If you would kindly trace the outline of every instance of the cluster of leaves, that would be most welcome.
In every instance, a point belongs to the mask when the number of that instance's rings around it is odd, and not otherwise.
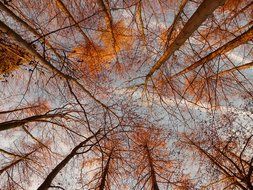
[[[7,190],[28,190],[32,189],[45,190],[52,188],[65,189],[91,189],[98,190],[121,189],[174,190],[217,189],[236,189],[249,190],[253,189],[253,162],[252,109],[252,44],[253,33],[252,20],[253,4],[251,0],[119,0],[115,1],[103,0],[77,0],[73,1],[61,0],[14,0],[10,1],[0,0],[0,75],[15,72],[15,76],[0,86],[0,189]],[[30,64],[30,72],[24,72],[20,65]]]
[[[0,70],[0,75],[7,74],[8,74],[14,71],[20,67],[20,65],[26,64],[29,61],[27,53],[22,49],[13,43],[12,43],[8,40],[7,36],[2,33],[0,33],[0,63],[1,61]]]

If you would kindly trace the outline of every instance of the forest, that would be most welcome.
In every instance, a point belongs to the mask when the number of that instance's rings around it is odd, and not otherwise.
[[[253,190],[253,0],[0,0],[0,190],[167,190]]]

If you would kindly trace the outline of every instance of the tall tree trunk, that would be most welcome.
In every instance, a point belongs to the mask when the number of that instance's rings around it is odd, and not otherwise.
[[[109,156],[107,160],[106,165],[102,173],[101,180],[99,187],[99,190],[104,190],[106,182],[106,178],[108,174],[110,163],[113,151],[113,148],[110,152]]]
[[[249,69],[253,67],[253,61],[249,63],[248,63],[238,66],[236,66],[230,69],[222,71],[217,74],[215,74],[207,78],[216,78],[217,76],[220,77],[226,75],[235,71],[237,71]]]
[[[22,19],[19,17],[8,8],[1,2],[0,3],[0,9],[5,12],[15,21],[20,24],[24,27],[30,32],[38,38],[41,38],[41,35],[32,27],[26,22]],[[42,42],[44,42],[46,46],[48,46],[49,49],[53,49],[52,50],[57,57],[62,61],[61,55],[56,51],[50,43],[49,41],[44,39]]]
[[[232,40],[227,43],[221,47],[209,54],[203,58],[196,62],[179,72],[175,74],[169,78],[170,80],[176,77],[178,77],[191,71],[199,66],[204,64],[210,61],[219,55],[223,54],[245,43],[253,38],[253,25],[251,28],[239,36]]]
[[[184,26],[183,28],[176,38],[160,58],[150,70],[148,74],[146,76],[146,83],[150,77],[170,58],[172,54],[182,46],[188,38],[192,35],[194,31],[196,31],[201,24],[206,20],[208,16],[212,14],[215,9],[219,6],[224,4],[226,0],[211,0],[213,1],[208,0],[204,0],[195,12],[187,22]]]
[[[99,134],[100,130],[98,130],[95,134],[89,137],[84,141],[82,142],[78,145],[71,151],[69,155],[68,155],[51,171],[44,181],[39,187],[37,190],[46,190],[50,187],[52,182],[56,176],[68,163],[76,154],[77,156],[77,151],[93,138],[95,138],[95,136]]]
[[[58,117],[62,117],[66,114],[60,113],[56,114],[52,114],[38,115],[33,116],[18,120],[13,120],[0,123],[0,131],[8,130],[11,129],[22,126],[27,123],[34,122],[38,121],[36,120],[44,119],[48,119]]]
[[[74,78],[73,77],[66,74],[65,74],[59,70],[53,65],[48,61],[41,56],[37,51],[18,34],[4,23],[1,20],[0,22],[0,30],[5,33],[13,40],[20,46],[24,48],[28,53],[33,56],[42,64],[52,71],[56,73],[61,77],[62,77],[68,81],[71,81],[79,87],[91,98],[96,102],[102,106],[104,108],[110,111],[114,114],[107,106],[100,101],[88,90],[80,83]]]
[[[152,157],[150,153],[150,151],[147,145],[146,144],[145,148],[148,160],[148,162],[150,169],[151,180],[152,188],[151,190],[159,190],[158,184],[157,183],[155,171]]]
[[[248,164],[250,164],[249,169],[247,175],[245,179],[245,182],[247,186],[249,189],[249,190],[253,190],[253,183],[251,181],[253,180],[251,180],[253,176],[253,168],[252,164],[253,160],[253,158],[252,156],[251,163]]]
[[[104,2],[103,0],[98,0],[99,5],[100,5],[103,10],[105,14],[105,19],[107,31],[108,29],[111,34],[112,40],[112,44],[115,56],[116,55],[117,55],[116,39],[115,36],[113,26],[113,19],[110,11],[109,2],[105,3]],[[118,58],[116,56],[116,58],[118,62]]]
[[[141,34],[141,39],[144,43],[145,46],[147,46],[147,41],[144,29],[144,25],[142,17],[142,0],[140,0],[138,4],[137,3],[136,17],[136,21],[138,30],[140,30]]]
[[[80,26],[72,15],[64,4],[61,0],[55,0],[58,7],[72,20],[76,26],[76,27],[81,34],[85,40],[86,43],[88,44],[92,44],[89,38],[84,32],[81,28]]]
[[[178,12],[174,19],[173,23],[172,24],[169,28],[167,32],[168,33],[167,35],[167,39],[165,44],[166,46],[166,50],[169,47],[171,38],[172,36],[172,32],[173,34],[174,29],[179,21],[181,17],[180,17],[188,1],[189,0],[182,0],[181,4],[180,4]]]

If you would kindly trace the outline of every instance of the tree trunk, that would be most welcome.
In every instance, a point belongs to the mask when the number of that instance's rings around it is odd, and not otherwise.
[[[232,40],[227,43],[213,52],[209,54],[203,58],[196,62],[179,72],[175,74],[169,78],[170,80],[176,77],[182,76],[182,75],[187,73],[190,71],[191,71],[199,66],[204,64],[210,61],[219,55],[223,54],[245,43],[253,38],[253,27],[251,27],[251,28],[239,36]]]
[[[27,23],[15,14],[9,9],[1,2],[0,3],[0,9],[4,11],[10,16],[11,16],[12,19],[23,26],[30,32],[38,38],[41,38],[41,35],[33,28]],[[48,46],[49,49],[53,49],[52,50],[57,57],[62,60],[61,56],[52,46],[49,41],[48,41],[44,39],[43,42],[44,42],[46,46]]]
[[[78,145],[71,151],[69,155],[68,155],[51,171],[44,181],[39,187],[37,190],[46,190],[50,187],[52,182],[56,176],[66,165],[77,153],[77,151],[93,138],[97,135],[99,134],[100,130],[98,130],[95,134],[89,137],[84,141],[82,142]]]
[[[75,19],[71,14],[64,4],[61,0],[55,0],[57,5],[67,16],[71,18],[71,19],[77,27],[76,27],[81,34],[85,40],[87,44],[92,44],[89,38],[84,32],[81,28],[80,26]]]
[[[4,23],[1,20],[0,23],[0,30],[5,33],[13,40],[20,46],[24,48],[28,53],[33,56],[42,64],[52,71],[56,73],[61,77],[62,77],[68,81],[69,80],[76,84],[79,87],[91,98],[96,102],[102,106],[104,108],[112,112],[107,106],[100,101],[88,90],[80,83],[74,78],[73,77],[66,74],[65,74],[59,70],[53,65],[48,61],[43,58],[34,48],[33,49],[29,43],[28,43],[18,34]]]
[[[171,38],[172,36],[172,32],[173,34],[174,29],[179,21],[181,17],[180,17],[188,1],[189,0],[182,0],[181,4],[180,5],[179,10],[177,14],[174,19],[173,23],[172,24],[169,28],[167,32],[168,32],[167,37],[166,44],[165,42],[166,49],[169,47]]]
[[[138,4],[137,3],[136,17],[136,21],[138,30],[140,30],[141,34],[141,39],[144,43],[145,46],[147,46],[147,42],[145,33],[144,29],[144,25],[142,17],[142,1],[140,0]]]
[[[220,77],[233,72],[233,71],[237,71],[249,69],[253,67],[253,62],[249,62],[251,63],[247,63],[239,66],[236,66],[230,69],[222,71],[217,74],[215,74],[210,77],[207,78],[211,78]]]
[[[106,178],[108,174],[110,163],[112,155],[113,149],[112,149],[109,155],[108,160],[107,159],[106,165],[102,173],[101,180],[101,182],[99,186],[99,190],[104,190],[106,181]]]
[[[206,20],[208,16],[212,14],[215,9],[219,6],[224,4],[226,0],[211,0],[213,1],[208,0],[204,0],[195,12],[187,22],[181,31],[176,38],[160,58],[151,69],[149,72],[146,77],[146,81],[163,65],[171,56],[174,52],[180,48],[185,42],[193,33],[193,32],[197,30],[200,25]]]
[[[156,178],[155,169],[154,170],[153,160],[150,154],[150,152],[148,147],[146,144],[145,149],[147,154],[149,167],[150,167],[150,173],[151,177],[152,189],[150,190],[159,190],[159,189]]]
[[[27,123],[32,122],[36,122],[37,120],[44,119],[59,117],[62,117],[66,114],[59,113],[57,114],[53,114],[37,115],[33,116],[18,120],[13,120],[0,123],[0,131],[8,130],[11,129],[22,126]]]

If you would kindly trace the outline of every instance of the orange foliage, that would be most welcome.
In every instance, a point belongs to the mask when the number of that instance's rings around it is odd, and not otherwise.
[[[188,176],[184,175],[181,171],[177,161],[170,158],[170,152],[167,148],[168,144],[167,143],[168,138],[169,140],[169,135],[164,129],[153,127],[146,128],[138,127],[134,133],[131,138],[134,142],[132,146],[133,153],[132,151],[133,156],[131,156],[131,160],[137,168],[135,169],[134,174],[139,177],[140,176],[146,176],[149,180],[150,185],[154,184],[154,174],[156,179],[156,184],[161,182],[166,183],[174,189],[189,189],[192,185],[188,179]],[[168,181],[163,179],[171,179]],[[137,183],[141,183],[141,181]]]
[[[163,46],[168,45],[167,43],[169,43],[170,41],[170,43],[175,39],[179,32],[180,31],[176,29],[175,28],[171,34],[170,33],[170,30],[172,26],[171,25],[169,29],[165,29],[165,30],[163,29],[160,35],[158,40],[159,44]],[[169,38],[169,33],[170,34],[170,36]]]
[[[131,33],[131,30],[125,26],[125,24],[123,20],[121,20],[112,25],[112,28],[108,28],[108,24],[106,30],[103,31],[100,36],[101,39],[108,52],[114,52],[114,49],[116,52],[114,53],[116,53],[122,50],[128,50],[131,48],[133,41],[133,37]]]
[[[15,70],[19,68],[20,66],[21,65],[28,62],[30,60],[27,60],[27,54],[24,50],[12,43],[6,41],[8,41],[9,40],[0,33],[0,64],[0,74],[10,73]]]
[[[122,50],[128,50],[131,48],[133,41],[131,34],[131,30],[126,27],[123,21],[119,21],[113,25],[112,32],[109,27],[100,34],[101,41],[103,42],[103,47],[95,44],[91,44],[87,43],[88,44],[78,46],[74,48],[72,53],[68,56],[71,58],[77,58],[80,65],[78,65],[78,69],[82,71],[83,73],[88,74],[92,76],[96,76],[98,74],[102,73],[102,71],[105,71],[111,67],[111,62],[115,60],[117,53]],[[123,67],[120,63],[116,63],[116,69],[119,73],[123,71]]]
[[[87,44],[83,46],[79,46],[73,49],[73,51],[70,55],[70,57],[75,58],[77,58],[79,63],[76,65],[80,71],[81,70],[84,73],[88,73],[93,76],[97,75],[103,71],[103,69],[107,69],[110,65],[110,61],[112,61],[115,57],[116,56],[112,52],[105,48],[92,44]]]
[[[164,30],[161,34],[158,40],[158,41],[163,47],[165,45],[167,41],[168,31],[169,30]]]
[[[217,96],[216,95],[215,93],[217,92],[216,84],[218,87],[221,83],[221,81],[219,80],[215,80],[211,78],[206,79],[204,78],[198,78],[200,77],[195,78],[195,77],[193,74],[190,78],[185,80],[185,86],[184,91],[186,91],[192,98],[193,96],[194,101],[197,103],[201,101],[206,102],[213,102],[217,100],[217,99],[213,98]],[[217,103],[219,102],[214,102]]]
[[[162,129],[151,127],[153,128],[140,128],[133,134],[133,138],[135,142],[139,145],[146,145],[151,148],[152,147],[160,148],[164,148],[166,147],[166,143],[164,138],[158,138],[163,134],[163,130]]]

